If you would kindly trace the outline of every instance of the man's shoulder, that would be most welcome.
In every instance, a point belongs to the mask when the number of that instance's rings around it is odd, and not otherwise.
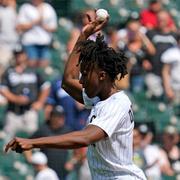
[[[127,94],[122,90],[123,91],[120,91],[114,94],[111,98],[111,100],[113,100],[118,101],[120,102],[118,103],[122,103],[124,101],[130,101],[130,100]],[[119,100],[122,100],[120,101]]]
[[[117,109],[114,107],[117,107],[123,109],[129,108],[131,106],[131,102],[127,94],[123,91],[120,91],[116,93],[111,96],[106,100],[105,101],[101,101],[97,104],[97,108],[103,108],[105,110],[109,111],[109,108],[112,107],[115,109]]]

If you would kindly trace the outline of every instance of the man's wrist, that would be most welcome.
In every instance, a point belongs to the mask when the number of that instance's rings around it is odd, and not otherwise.
[[[45,147],[47,144],[47,142],[46,137],[44,141],[44,137],[41,137],[39,138],[31,139],[31,143],[32,149],[37,148],[37,149]]]
[[[79,39],[85,40],[89,37],[83,32],[81,32],[79,36]]]

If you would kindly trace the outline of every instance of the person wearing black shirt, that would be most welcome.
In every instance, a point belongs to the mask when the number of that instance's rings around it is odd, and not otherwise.
[[[168,25],[169,13],[163,10],[159,12],[157,16],[158,18],[158,26],[157,28],[153,30],[149,30],[147,33],[148,38],[151,40],[156,49],[156,53],[152,56],[149,57],[149,58],[151,65],[151,69],[149,73],[146,78],[146,83],[150,93],[154,96],[156,97],[160,97],[163,95],[162,78],[162,68],[163,64],[160,59],[163,52],[164,52],[169,48],[175,46],[177,43],[177,35],[174,31],[173,33],[171,29]]]
[[[6,137],[10,138],[14,136],[18,132],[24,131],[25,133],[31,134],[37,130],[38,126],[38,112],[43,106],[49,93],[50,86],[49,82],[43,80],[42,76],[34,70],[28,67],[27,64],[28,59],[26,54],[21,46],[20,46],[15,49],[14,53],[15,57],[15,65],[8,68],[4,73],[2,77],[2,81],[0,91],[3,96],[7,99],[8,103],[6,116],[5,121],[4,131],[7,135]]]
[[[51,111],[49,119],[43,124],[39,128],[31,137],[32,138],[38,138],[43,137],[54,136],[64,134],[72,131],[70,127],[68,127],[65,123],[66,119],[65,118],[65,112],[63,107],[59,105],[58,106],[54,106],[52,111]],[[68,173],[68,172],[65,167],[65,163],[68,161],[69,151],[65,149],[58,149],[44,148],[39,149],[47,156],[48,160],[48,166],[53,169],[61,180],[65,179]],[[29,152],[25,152],[26,159],[30,162],[31,162],[31,156],[32,154],[30,150]]]

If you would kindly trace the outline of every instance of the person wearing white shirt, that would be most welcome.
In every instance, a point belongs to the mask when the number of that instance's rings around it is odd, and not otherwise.
[[[35,179],[36,180],[59,180],[59,179],[56,173],[53,169],[49,168],[47,164],[48,160],[45,154],[41,152],[36,152],[32,154],[31,162],[36,172]]]
[[[17,15],[16,8],[16,4],[15,0],[1,0],[0,3],[0,55],[1,53],[0,60],[0,77],[7,68],[12,61],[13,59],[13,51],[15,48],[19,38],[16,29],[16,21]]]
[[[25,48],[27,52],[30,63],[29,61],[30,66],[34,67],[38,66],[45,67],[49,64],[50,54],[49,50],[49,46],[52,40],[53,33],[57,28],[57,18],[56,13],[52,6],[44,1],[45,0],[31,0],[31,3],[25,3],[20,7],[18,17],[17,25],[17,29],[20,33],[21,35],[21,41]]]
[[[176,105],[179,105],[180,103],[180,75],[179,77],[180,69],[180,34],[179,34],[177,39],[178,43],[178,46],[175,46],[166,50],[162,55],[161,57],[161,61],[163,62],[162,74],[163,80],[164,88],[166,95],[170,102],[171,102]]]

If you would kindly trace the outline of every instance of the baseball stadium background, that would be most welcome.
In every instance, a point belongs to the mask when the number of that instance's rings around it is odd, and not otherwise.
[[[118,29],[125,27],[126,22],[130,16],[137,17],[142,9],[148,8],[148,1],[144,0],[50,0],[46,2],[48,2],[54,7],[58,16],[58,27],[57,31],[53,34],[53,41],[51,47],[51,64],[52,70],[47,77],[50,81],[59,75],[63,73],[64,64],[64,60],[67,56],[66,51],[66,45],[70,36],[71,31],[78,19],[77,14],[84,9],[91,8],[102,8],[107,9],[110,15],[110,20],[108,26],[113,28]],[[159,98],[150,99],[147,92],[145,90],[138,93],[130,93],[129,95],[133,103],[135,122],[148,124],[153,129],[154,137],[154,142],[161,145],[161,137],[164,129],[169,125],[175,126],[180,133],[180,104],[173,106],[169,106],[166,100]],[[32,179],[34,173],[32,168],[21,154],[11,153],[5,155],[3,151],[4,141],[2,137],[0,140],[0,180],[8,179],[11,180],[27,180]],[[176,25],[178,32],[180,25],[180,0],[161,0],[164,9],[168,11],[171,15]],[[3,126],[6,106],[1,104],[0,109],[0,130],[2,130]],[[42,123],[44,120],[44,113],[42,109],[39,113],[39,123]],[[18,8],[26,1],[21,0],[17,0],[17,12]],[[176,176],[170,177],[164,175],[162,180],[171,179],[176,179]],[[26,137],[26,133],[20,132],[17,134],[22,137]],[[72,179],[76,180],[75,176],[71,176]],[[179,148],[179,142],[178,145]]]

